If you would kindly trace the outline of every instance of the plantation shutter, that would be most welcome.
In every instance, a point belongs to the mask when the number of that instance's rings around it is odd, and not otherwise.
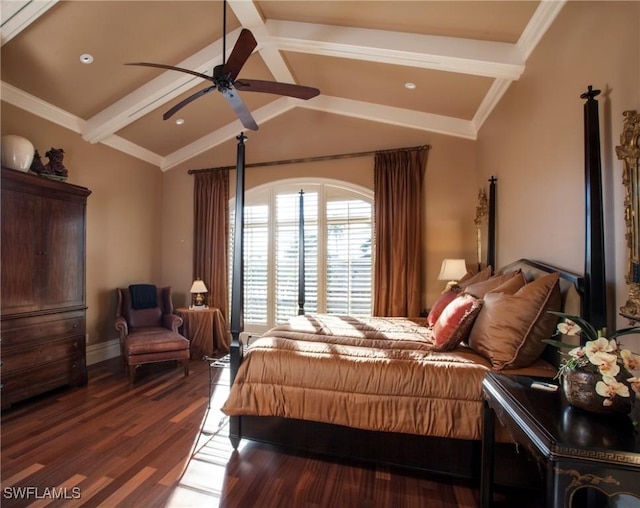
[[[371,273],[371,239],[372,235],[371,212],[371,204],[355,199],[328,200],[326,217],[327,225],[327,260],[326,305],[328,313],[361,316],[371,315],[372,278]]]

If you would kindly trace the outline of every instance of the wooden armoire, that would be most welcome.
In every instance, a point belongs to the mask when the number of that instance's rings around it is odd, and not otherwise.
[[[6,408],[19,401],[66,385],[79,386],[87,383],[85,332],[86,299],[85,294],[85,262],[86,202],[91,191],[85,188],[2,167],[0,186],[1,191],[0,270],[0,350],[1,406]]]

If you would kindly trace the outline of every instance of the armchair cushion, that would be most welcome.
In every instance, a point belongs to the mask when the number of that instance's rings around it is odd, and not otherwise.
[[[161,328],[151,327],[142,329],[140,331],[132,332],[125,340],[125,354],[130,355],[145,354],[170,351],[189,350],[189,341],[184,337],[174,332]]]

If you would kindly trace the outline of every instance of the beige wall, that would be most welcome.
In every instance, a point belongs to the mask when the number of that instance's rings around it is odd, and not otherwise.
[[[527,63],[526,71],[519,81],[511,85],[501,102],[481,129],[477,145],[479,177],[482,181],[492,173],[498,176],[498,265],[523,257],[533,258],[579,273],[584,273],[585,218],[583,116],[583,100],[579,96],[591,85],[603,93],[598,97],[600,116],[607,277],[611,320],[626,298],[627,287],[624,281],[625,249],[621,164],[615,153],[623,123],[622,111],[629,109],[640,110],[640,2],[568,2]],[[627,320],[617,319],[617,326],[627,326]]]
[[[138,282],[161,282],[161,242],[162,174],[158,168],[123,154],[104,145],[86,143],[79,135],[3,102],[2,107],[2,134],[18,134],[30,139],[46,164],[45,152],[52,147],[65,149],[64,163],[69,173],[68,182],[89,188],[92,192],[87,202],[87,254],[86,285],[88,346],[117,337],[113,324],[115,304],[115,288]]]

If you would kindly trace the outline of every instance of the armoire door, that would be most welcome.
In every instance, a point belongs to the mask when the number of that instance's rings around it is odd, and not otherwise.
[[[42,204],[44,234],[46,245],[42,268],[43,277],[42,282],[44,290],[41,296],[41,310],[56,309],[83,306],[85,301],[85,281],[84,258],[85,234],[84,203],[73,201],[66,201],[59,199],[43,199]]]
[[[40,219],[42,215],[41,198],[34,194],[18,192],[3,188],[1,199],[1,246],[0,257],[1,313],[5,315],[36,311],[40,309],[41,278],[42,274],[40,269],[45,252],[41,231],[42,223]]]

